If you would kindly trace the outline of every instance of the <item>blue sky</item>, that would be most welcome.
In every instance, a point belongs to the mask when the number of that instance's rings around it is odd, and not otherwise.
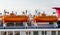
[[[0,0],[0,10],[2,13],[4,9],[10,12],[10,11],[14,10],[12,11],[16,11],[20,12],[22,10],[28,9],[26,10],[30,11],[30,9],[32,14],[33,14],[32,10],[39,9],[39,11],[42,11],[40,12],[44,11],[48,14],[52,14],[52,11],[55,11],[51,8],[56,7],[60,7],[60,0]]]

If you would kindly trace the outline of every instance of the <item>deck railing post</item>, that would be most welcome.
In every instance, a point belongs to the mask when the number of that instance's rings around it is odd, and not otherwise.
[[[56,35],[58,35],[58,31],[56,31]]]
[[[47,31],[47,35],[51,35],[51,31]]]
[[[15,32],[13,30],[13,35],[15,35]]]
[[[8,31],[6,31],[6,35],[8,35]]]
[[[2,35],[1,32],[0,30],[0,35]]]
[[[20,35],[20,30],[19,33]]]
[[[42,35],[42,31],[38,31],[38,35]]]

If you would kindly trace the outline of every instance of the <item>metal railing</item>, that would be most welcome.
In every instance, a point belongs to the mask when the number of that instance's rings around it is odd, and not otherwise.
[[[7,27],[0,26],[0,29],[47,29],[45,28],[49,29],[54,28],[52,29],[59,28],[54,26],[55,25],[48,25],[50,24],[46,25],[41,25],[41,24],[37,26],[5,26]]]

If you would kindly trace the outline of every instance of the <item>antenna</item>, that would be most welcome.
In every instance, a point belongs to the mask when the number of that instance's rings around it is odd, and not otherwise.
[[[6,14],[6,10],[4,10],[4,14]]]
[[[16,14],[18,13],[16,12],[15,12]]]
[[[40,15],[40,12],[38,12],[38,15]]]
[[[25,12],[22,12],[22,14],[25,14]]]
[[[36,14],[38,10],[35,10],[35,12]]]
[[[27,9],[26,12],[27,14]]]
[[[2,14],[1,12],[0,14]]]
[[[25,14],[27,15],[27,12],[29,11],[25,10]]]
[[[13,10],[12,13],[14,12]]]
[[[5,10],[4,11],[5,16],[7,12],[8,15],[10,13]]]
[[[0,13],[0,16],[2,16],[2,13]]]
[[[38,10],[35,10],[35,14],[37,17],[38,13]]]

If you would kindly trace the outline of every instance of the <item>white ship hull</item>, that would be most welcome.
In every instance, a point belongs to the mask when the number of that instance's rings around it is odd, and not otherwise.
[[[9,35],[9,34],[14,35],[18,34],[21,35],[60,35],[60,29],[0,29],[0,35]],[[4,33],[5,31],[5,34]],[[17,33],[17,32],[18,32],[19,33]]]

